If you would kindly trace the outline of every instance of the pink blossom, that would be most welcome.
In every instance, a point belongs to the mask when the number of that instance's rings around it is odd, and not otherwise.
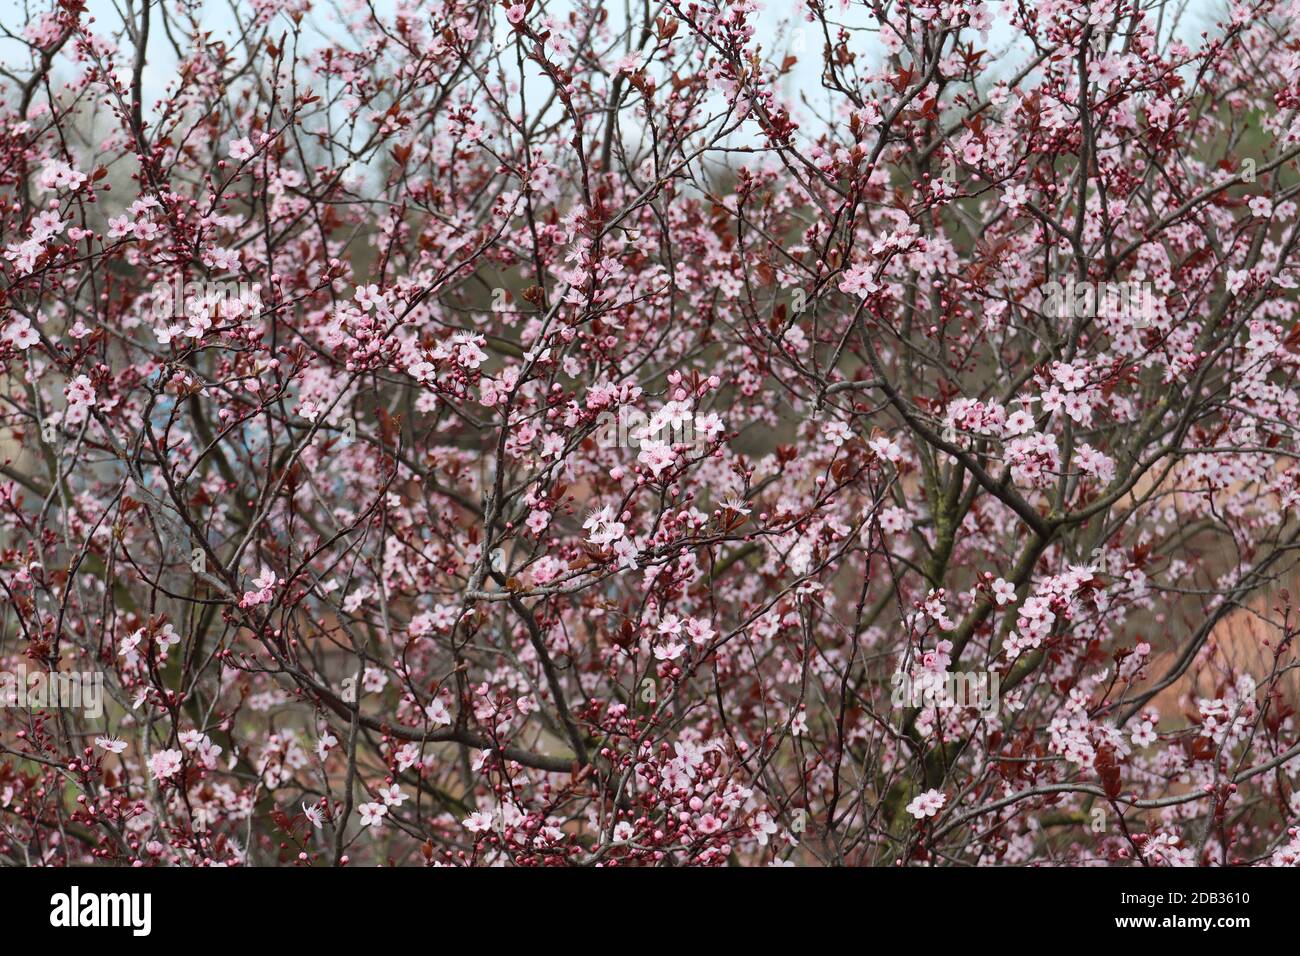
[[[174,749],[167,749],[156,752],[149,757],[148,764],[154,779],[161,781],[167,780],[174,776],[181,768],[183,757],[181,751]]]
[[[946,795],[941,791],[932,789],[920,794],[907,804],[906,811],[917,819],[924,819],[936,815],[946,802]]]

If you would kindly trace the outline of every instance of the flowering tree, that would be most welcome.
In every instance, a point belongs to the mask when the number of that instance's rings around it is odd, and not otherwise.
[[[193,2],[137,0],[115,18],[63,0],[9,27],[0,101],[0,583],[5,595],[0,664],[12,677],[0,719],[0,860],[22,863],[545,865],[813,864],[1295,864],[1300,857],[1294,613],[1285,587],[1300,541],[1297,159],[1300,153],[1300,4],[1242,1],[1201,36],[1163,0],[805,2],[787,22],[749,2],[665,0],[618,13],[597,2],[320,4],[235,3],[221,33]],[[72,673],[104,694],[95,708],[28,693]]]

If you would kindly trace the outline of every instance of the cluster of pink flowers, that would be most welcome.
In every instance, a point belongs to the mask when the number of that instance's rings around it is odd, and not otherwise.
[[[0,118],[0,668],[95,672],[107,685],[103,714],[0,707],[0,863],[524,865],[935,864],[1296,865],[1300,762],[1292,556],[1300,542],[1300,186],[1300,5],[1264,0],[1199,37],[1180,33],[1172,4],[889,0],[761,13],[750,0],[707,0],[615,15],[597,0],[276,6],[256,0],[223,40],[168,3],[92,19],[78,3],[54,3],[7,27]],[[939,687],[977,675],[1001,697],[987,706],[890,699],[895,675]],[[165,18],[179,63],[132,70],[143,15]],[[1061,287],[1108,302],[1141,288],[1150,313],[1058,302]]]

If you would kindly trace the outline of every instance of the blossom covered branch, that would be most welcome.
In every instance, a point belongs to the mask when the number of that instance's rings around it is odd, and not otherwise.
[[[198,4],[146,0],[111,18],[62,0],[8,27],[0,91],[0,671],[0,859],[7,863],[520,865],[927,864],[1294,865],[1300,858],[1293,580],[1298,551],[1300,5],[1243,1],[1203,35],[1165,0],[885,0],[762,11],[751,1],[667,0],[620,12],[595,2],[235,3],[222,31]]]

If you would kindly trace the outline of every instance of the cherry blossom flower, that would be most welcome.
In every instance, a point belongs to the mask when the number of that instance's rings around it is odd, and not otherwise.
[[[946,795],[938,790],[932,789],[920,794],[907,804],[906,811],[918,820],[935,816],[944,805],[946,801]]]
[[[54,160],[45,164],[38,179],[38,187],[45,191],[53,191],[78,190],[87,180],[87,176],[62,160]]]
[[[358,810],[361,827],[379,829],[383,826],[383,819],[389,810],[385,804],[376,802],[367,802],[359,805]]]
[[[993,591],[998,606],[1003,606],[1014,601],[1016,596],[1016,590],[1014,585],[999,577],[992,583]]]
[[[230,141],[228,148],[228,155],[233,159],[240,162],[249,159],[254,155],[255,151],[254,147],[247,137],[241,137]]]
[[[4,335],[17,350],[24,351],[39,342],[39,335],[26,317],[20,317],[11,321],[4,331]]]
[[[302,806],[303,814],[314,829],[322,829],[324,820],[322,811],[320,807],[315,805],[309,805],[303,801]]]
[[[167,749],[156,752],[149,757],[149,768],[154,778],[159,781],[164,781],[174,776],[181,768],[183,757],[181,751],[174,749]]]

